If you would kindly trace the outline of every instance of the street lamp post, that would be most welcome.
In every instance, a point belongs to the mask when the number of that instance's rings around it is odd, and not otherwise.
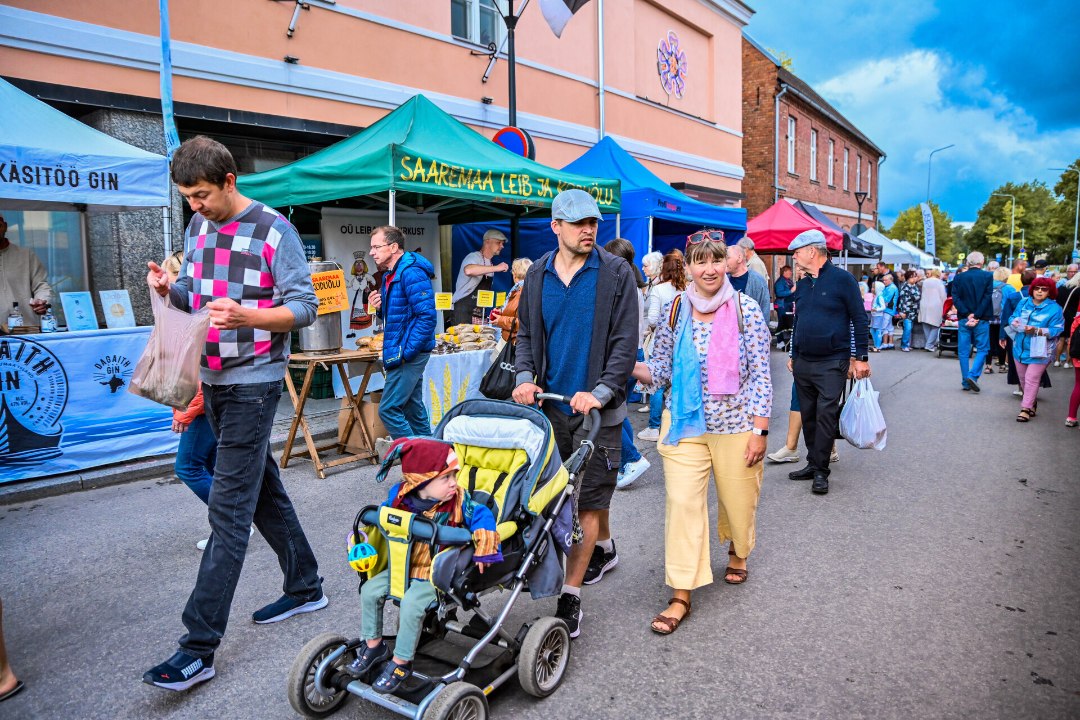
[[[927,191],[927,204],[930,200],[930,187],[932,160],[934,154],[941,151],[955,147],[955,143],[950,145],[938,148],[932,151],[931,152],[928,159],[928,168]]]
[[[1078,230],[1080,230],[1080,169],[1074,168],[1051,168],[1049,169],[1067,172],[1073,172],[1077,173],[1077,197],[1074,224],[1074,233],[1073,256],[1076,256],[1078,251]]]
[[[861,208],[867,197],[868,193],[864,191],[858,191],[854,193],[858,208],[856,229],[857,230],[856,235],[860,234],[863,230],[861,223]]]
[[[1011,209],[1010,247],[1008,263],[1012,269],[1013,261],[1014,237],[1015,227],[1015,195],[1004,193],[992,193],[991,196],[1003,196],[1008,197],[1012,200]]]

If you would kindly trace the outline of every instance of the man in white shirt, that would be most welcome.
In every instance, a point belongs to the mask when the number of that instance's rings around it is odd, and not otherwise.
[[[19,307],[25,323],[29,325],[40,325],[39,316],[45,314],[51,298],[51,288],[47,281],[47,270],[32,250],[14,245],[9,240],[6,234],[8,227],[6,220],[0,214],[0,320],[5,320],[14,303],[19,303]]]
[[[491,290],[493,273],[508,271],[509,267],[507,263],[492,264],[492,258],[501,253],[506,241],[505,235],[500,230],[492,229],[485,232],[481,249],[468,254],[463,260],[458,275],[453,296],[455,324],[473,323],[473,314],[477,306],[477,296],[480,290]]]

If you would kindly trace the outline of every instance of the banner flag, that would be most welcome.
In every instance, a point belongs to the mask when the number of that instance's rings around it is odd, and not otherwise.
[[[161,48],[160,90],[166,149],[166,155],[171,160],[172,155],[180,145],[174,119],[172,88],[171,42],[170,38],[168,0],[159,0]]]
[[[930,206],[926,203],[920,203],[924,228],[925,248],[925,252],[936,257],[936,245],[934,219]]]
[[[566,25],[572,16],[586,4],[589,0],[540,0],[541,9],[545,19],[555,35],[560,38]]]

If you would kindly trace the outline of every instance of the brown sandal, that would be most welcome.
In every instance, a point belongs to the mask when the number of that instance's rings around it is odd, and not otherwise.
[[[745,583],[748,578],[748,571],[744,569],[737,569],[729,566],[725,568],[724,575],[725,575],[724,580],[727,584],[737,585]],[[740,579],[734,581],[727,578],[728,575],[733,575]]]
[[[686,612],[682,618],[676,618],[660,614],[653,618],[650,624],[652,631],[658,634],[667,635],[672,633],[691,615],[691,604],[679,598],[671,598],[668,605],[677,604],[681,604],[686,608]],[[657,629],[656,624],[662,625],[664,629]]]
[[[1016,419],[1017,422],[1027,422],[1036,415],[1031,410],[1026,408],[1022,408],[1019,413]]]

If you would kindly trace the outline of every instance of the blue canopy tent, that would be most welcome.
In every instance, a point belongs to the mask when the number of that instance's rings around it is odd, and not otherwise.
[[[674,189],[638,161],[610,137],[605,137],[580,157],[563,168],[567,172],[621,180],[622,208],[620,215],[605,215],[598,232],[598,242],[603,244],[618,236],[628,239],[634,245],[638,263],[650,249],[662,252],[684,247],[687,235],[703,228],[722,229],[729,244],[736,243],[746,232],[746,209],[719,207],[697,200]],[[519,253],[534,260],[557,245],[549,220],[521,220],[519,227]],[[453,278],[466,254],[481,248],[483,232],[496,227],[510,237],[509,222],[455,225],[453,231]],[[507,272],[495,276],[495,290],[507,290],[512,282]]]

